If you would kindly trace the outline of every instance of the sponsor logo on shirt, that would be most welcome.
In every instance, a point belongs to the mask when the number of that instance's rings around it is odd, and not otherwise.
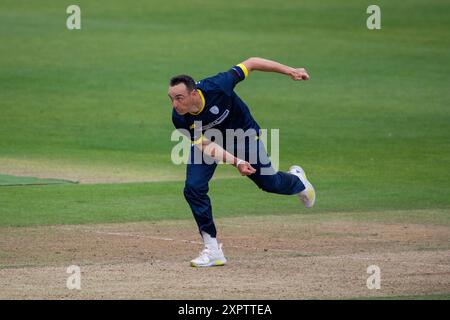
[[[221,116],[212,122],[204,126],[202,126],[202,130],[207,130],[223,122],[225,119],[229,114],[229,110],[227,109]]]

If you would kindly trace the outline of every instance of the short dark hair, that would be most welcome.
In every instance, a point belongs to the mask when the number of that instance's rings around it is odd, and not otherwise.
[[[170,86],[175,86],[181,83],[184,83],[186,86],[189,92],[195,89],[196,87],[196,85],[194,79],[188,75],[177,75],[179,76],[175,76],[170,79]]]

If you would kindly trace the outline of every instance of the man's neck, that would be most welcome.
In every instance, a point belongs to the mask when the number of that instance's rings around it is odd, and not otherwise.
[[[198,113],[201,109],[203,105],[203,102],[200,96],[199,94],[195,100],[194,99],[194,104],[192,109],[194,110],[190,111],[192,113]]]

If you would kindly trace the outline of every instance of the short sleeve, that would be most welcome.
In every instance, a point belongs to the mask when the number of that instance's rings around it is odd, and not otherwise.
[[[244,64],[239,64],[234,66],[226,72],[220,73],[213,77],[206,79],[209,84],[219,88],[228,95],[231,95],[236,85],[248,77],[248,71]]]

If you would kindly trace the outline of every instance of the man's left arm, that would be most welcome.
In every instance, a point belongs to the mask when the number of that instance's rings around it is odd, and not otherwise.
[[[298,81],[299,80],[309,80],[309,75],[307,71],[303,68],[296,68],[285,65],[278,62],[262,58],[256,57],[252,57],[239,64],[245,66],[247,72],[249,73],[254,70],[259,71],[270,72],[274,72],[284,74],[290,76],[294,80]]]

